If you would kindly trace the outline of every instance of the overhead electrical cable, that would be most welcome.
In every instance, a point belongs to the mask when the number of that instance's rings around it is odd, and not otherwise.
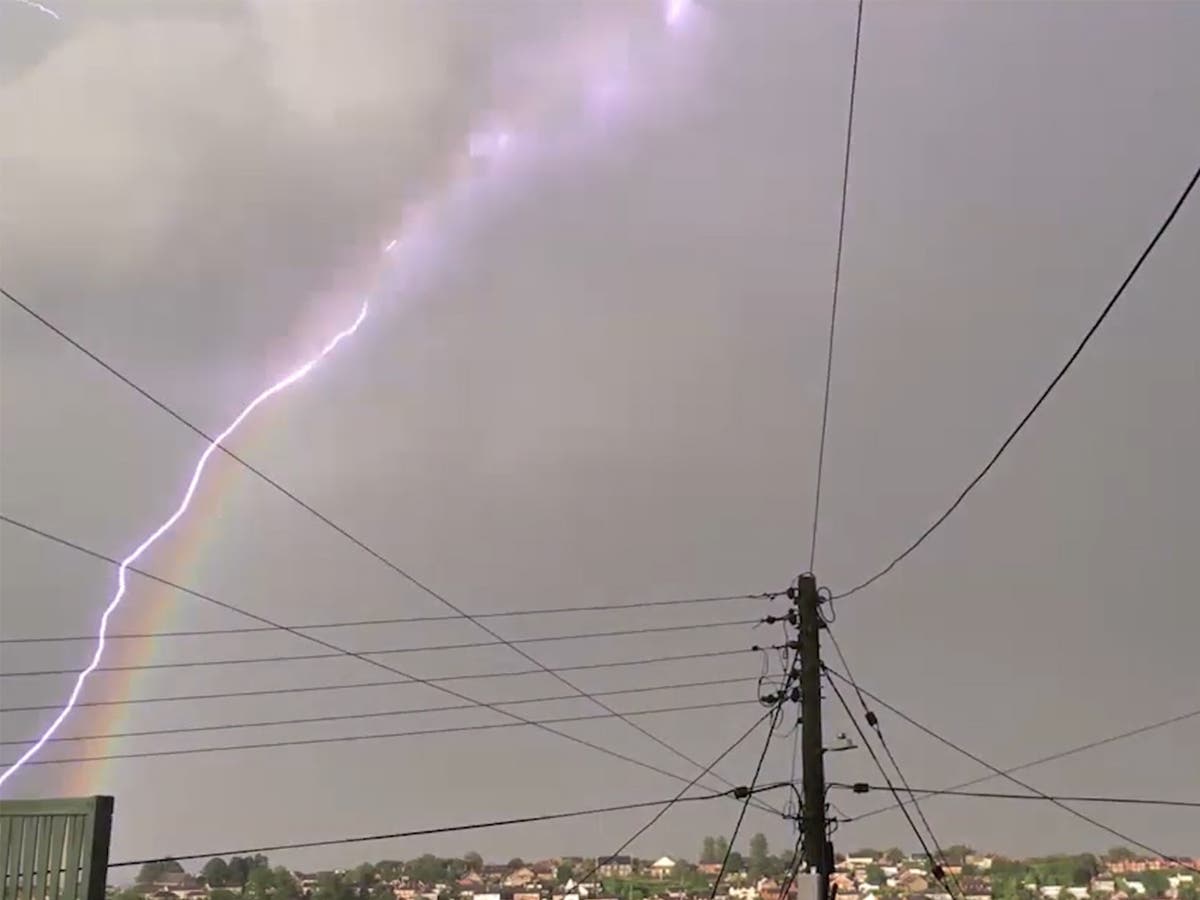
[[[544,608],[529,608],[476,614],[476,618],[506,618],[575,613],[585,613],[750,600],[772,599],[783,592],[768,592],[755,594],[731,595],[620,603]],[[294,623],[289,626],[301,631],[417,623],[462,621],[464,617],[457,615],[429,615],[308,623]],[[190,629],[161,632],[108,633],[105,640],[136,639],[160,639],[164,638],[276,632],[276,628],[265,626],[245,626],[239,627]],[[0,637],[0,644],[20,644],[95,641],[95,635]],[[139,569],[130,566],[130,570],[147,577],[154,577]],[[177,590],[186,591],[181,586],[171,585]]]
[[[302,632],[261,615],[203,593],[189,590],[191,595],[265,625],[280,629],[307,641],[337,652],[398,676],[406,682],[416,682],[468,703],[477,704],[523,724],[532,726],[576,744],[587,747],[644,769],[662,774],[677,781],[687,781],[686,777],[554,727],[525,717],[517,713],[471,696],[432,679],[415,676],[380,660],[366,656],[316,636]],[[76,551],[118,565],[117,560],[56,535],[6,516],[0,515],[1,520]]]
[[[238,657],[139,664],[98,666],[94,672],[142,671],[147,670],[278,663],[341,658],[344,654],[340,652],[309,654],[286,654],[257,657]],[[741,627],[757,623],[757,618],[730,622],[654,627],[562,635],[544,636],[521,639],[513,643],[535,643],[579,640],[732,627]],[[504,641],[484,641],[355,651],[366,657],[387,656],[414,653],[440,652],[505,645]],[[36,677],[78,673],[77,667],[56,669],[0,671],[0,677]]]
[[[943,886],[949,895],[953,896],[940,855],[935,857],[921,830],[916,823],[868,737],[835,681],[827,678],[837,698],[879,772],[888,786],[889,790],[902,812],[926,857],[933,863],[933,875]],[[964,896],[959,886],[960,900]]]
[[[922,793],[922,799],[934,798],[946,791],[954,791],[973,786],[1016,772],[1021,771],[1055,761],[1188,720],[1200,717],[1200,707],[1190,711],[1082,744],[1060,751],[1039,757],[1006,769],[1001,773],[994,772],[941,789],[938,793]],[[895,803],[874,809],[842,820],[849,823],[876,816],[896,808]]]
[[[629,846],[658,822],[677,804],[683,801],[687,792],[691,790],[708,771],[710,771],[754,733],[773,713],[769,710],[758,718],[728,747],[715,758],[691,781],[682,788],[675,796],[664,802],[654,816],[627,838],[619,847],[606,857],[598,858],[593,866],[577,883],[581,884],[589,883],[592,877],[606,864],[624,852]],[[730,791],[723,792],[721,796],[735,796],[741,791],[748,791],[752,797],[755,792],[747,788],[735,788]]]
[[[572,811],[515,817],[462,824],[384,833],[297,842],[280,843],[266,846],[208,851],[197,853],[171,853],[156,857],[109,862],[108,868],[124,868],[171,861],[191,861],[219,857],[246,856],[292,850],[421,837],[551,821],[647,808],[667,803],[694,802],[722,799],[730,796],[730,790],[701,795],[665,800],[641,801]]]
[[[423,683],[419,681],[393,679],[384,681],[360,682],[240,691],[232,691],[78,702],[75,707],[100,707],[208,700],[224,700],[255,696],[277,696],[293,694],[390,687]],[[624,661],[603,662],[560,667],[561,671],[582,671],[645,666],[684,660],[707,659],[743,655],[753,651],[745,648],[647,658]],[[504,672],[477,672],[428,678],[430,682],[441,683],[468,680],[489,680],[543,674],[539,668]],[[0,707],[0,714],[5,713],[57,710],[61,706],[54,704]],[[724,679],[710,682],[697,682],[694,684],[722,684]]]
[[[50,739],[47,744],[171,735],[322,723],[340,721],[356,721],[421,714],[479,709],[477,704],[457,704],[371,711],[358,713],[331,714],[283,719],[258,720],[172,727],[121,732],[59,736]],[[736,678],[640,687],[616,690],[596,691],[599,696],[613,696],[752,682],[757,680],[753,675]],[[523,705],[574,700],[580,699],[575,693],[558,695],[496,700],[495,704],[501,706]],[[14,746],[29,743],[29,739],[18,740],[0,739],[0,746]],[[633,711],[625,714],[637,714]]]
[[[605,712],[585,715],[559,717],[548,719],[445,727],[398,732],[357,734],[327,737],[251,742],[241,744],[108,753],[71,757],[32,759],[25,765],[40,766],[70,764],[121,759],[139,759],[184,756],[225,752],[348,743],[447,734],[465,733],[522,727],[527,725],[538,726],[610,719],[616,717]],[[712,703],[683,705],[633,711],[623,714],[634,716],[728,708],[753,704],[754,700],[736,700]],[[671,774],[672,779],[688,781],[685,777]]]
[[[947,858],[940,842],[884,735],[877,716],[869,707],[863,694],[855,682],[847,659],[830,624],[826,622],[826,631],[858,700],[864,719],[874,732],[879,743],[901,782],[937,853],[936,859],[932,858],[943,874],[939,881],[945,881]],[[950,879],[958,890],[960,896],[966,896],[956,876],[950,874]]]
[[[1096,827],[1123,841],[1196,873],[1200,874],[1200,869],[1183,860],[1175,858],[1092,817],[1079,811],[1024,781],[990,763],[909,716],[860,685],[858,689],[873,700],[916,728],[939,742],[1022,788],[1053,804],[1071,815]],[[825,667],[832,685],[834,677],[846,684],[852,683],[847,676],[831,668]]]
[[[836,325],[841,277],[852,147],[855,104],[857,90],[863,14],[863,0],[858,1],[845,140],[839,216],[833,282],[824,389],[814,501],[809,570],[815,569],[823,471],[829,416]]]
[[[943,524],[990,471],[1063,378],[1103,323],[1170,226],[1200,178],[1200,167],[1198,167],[1168,214],[1117,289],[1057,373],[984,466],[968,483],[955,499],[917,538],[885,566],[874,574],[850,588],[834,595],[834,599],[841,599],[852,595],[868,587],[889,573],[920,546],[935,530]]]
[[[1048,795],[1044,797],[1036,794],[1019,794],[1007,792],[968,791],[949,788],[942,789],[920,788],[917,791],[927,797],[946,796],[965,798],[1015,800],[1047,802],[1053,801],[1104,804],[1153,806],[1185,808],[1200,808],[1200,801],[1140,798],[1099,795]],[[828,787],[852,791],[861,795],[876,790],[887,790],[884,787],[867,783],[856,783],[852,784],[831,782]]]
[[[612,713],[628,726],[696,768],[702,767],[695,759],[634,721],[625,718],[513,642],[509,641],[485,623],[422,581],[259,469],[228,448],[215,442],[211,436],[169,405],[152,394],[28,305],[1,287],[0,292],[16,306],[149,401],[210,444],[216,446],[230,458],[397,575],[410,584],[467,620],[549,675],[606,711]],[[291,633],[309,640],[317,639],[294,629],[286,629]],[[714,771],[713,776],[727,785],[732,783]]]

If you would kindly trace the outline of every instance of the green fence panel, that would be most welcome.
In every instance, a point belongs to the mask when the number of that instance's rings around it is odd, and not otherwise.
[[[2,900],[104,900],[114,799],[108,795],[85,798],[0,801],[0,862],[3,866]]]

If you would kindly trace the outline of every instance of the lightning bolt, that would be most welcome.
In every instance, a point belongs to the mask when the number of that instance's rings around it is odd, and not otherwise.
[[[64,707],[38,740],[0,776],[0,787],[15,774],[52,737],[74,708],[88,677],[100,664],[105,647],[109,620],[125,595],[127,588],[127,569],[135,562],[182,518],[188,510],[210,458],[259,406],[304,378],[344,340],[356,332],[368,313],[368,306],[365,301],[353,323],[333,336],[316,355],[256,396],[237,416],[206,448],[197,461],[186,489],[176,510],[146,538],[119,565],[117,577],[117,589],[101,617],[98,631],[96,648],[90,663],[77,677],[74,687]]]
[[[100,663],[105,649],[109,621],[127,591],[127,569],[180,520],[187,511],[210,458],[253,412],[260,405],[305,377],[344,340],[356,332],[368,313],[368,306],[365,302],[351,325],[334,335],[316,355],[255,397],[240,413],[206,448],[197,461],[185,492],[175,512],[138,545],[136,549],[122,561],[118,569],[117,589],[101,617],[97,635],[96,648],[90,663],[79,675],[65,705],[39,739],[0,775],[0,787],[31,759],[57,731],[75,707],[87,679]],[[486,135],[472,135],[467,147],[467,157],[497,157],[506,154],[514,140],[514,132],[505,129]],[[678,29],[696,0],[664,0],[662,9],[665,23],[670,29]],[[51,9],[34,0],[12,0],[32,7],[56,19],[62,18]],[[390,240],[383,249],[383,255],[394,254],[408,239],[403,236]]]
[[[35,9],[57,20],[61,20],[61,16],[53,10],[34,0],[16,0],[14,1]]]

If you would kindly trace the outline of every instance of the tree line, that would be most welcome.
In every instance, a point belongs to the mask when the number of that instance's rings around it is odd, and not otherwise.
[[[757,880],[763,877],[783,878],[795,862],[792,851],[777,855],[770,854],[767,837],[760,832],[752,836],[749,842],[748,853],[744,855],[731,847],[726,836],[707,836],[703,838],[699,860],[701,864],[725,863],[726,873],[746,873],[750,879]]]

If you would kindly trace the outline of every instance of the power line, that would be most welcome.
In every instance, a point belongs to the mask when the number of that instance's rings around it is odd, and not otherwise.
[[[321,638],[278,623],[271,619],[198,591],[188,589],[187,593],[221,608],[234,612],[265,625],[280,629],[307,641],[337,652],[398,676],[408,682],[416,682],[466,702],[475,703],[523,724],[532,726],[576,744],[624,761],[643,769],[661,774],[678,781],[687,781],[686,777],[620,752],[510,711],[471,696],[433,680],[412,675],[394,666],[343,647]],[[51,533],[0,514],[0,519],[49,540],[87,555],[119,565],[117,560]],[[155,575],[154,580],[166,582]]]
[[[1071,807],[997,767],[910,717],[868,690],[859,686],[863,693],[919,730],[948,747],[1024,789],[1051,803],[1074,816],[1110,834],[1127,843],[1195,872],[1200,873],[1199,869],[1182,860],[1174,858],[1151,846],[1117,830]],[[827,667],[826,671],[831,676],[849,684],[850,680],[847,676]]]
[[[944,870],[940,862],[940,856],[935,858],[925,839],[891,779],[887,771],[838,686],[832,679],[826,678],[874,763],[886,783],[891,794],[901,810],[924,853],[934,864],[933,875],[946,889],[951,894],[950,888],[946,881]]]
[[[719,870],[710,893],[710,900],[715,900],[720,885],[726,871],[732,850],[735,845],[752,797],[759,780],[769,747],[781,714],[786,695],[786,688],[772,710],[766,738],[761,751],[748,789],[745,793],[743,802],[738,815]]]
[[[845,229],[856,92],[857,88],[863,12],[863,0],[858,1],[845,145],[844,161],[836,251],[824,392],[814,504],[809,570],[814,570],[817,542],[823,469],[829,413],[834,346]]]
[[[1086,795],[1048,795],[1044,797],[1034,794],[1020,794],[1000,792],[970,791],[951,789],[923,789],[918,789],[924,796],[949,796],[982,799],[1029,800],[1041,802],[1051,801],[1134,805],[1189,808],[1200,808],[1200,801],[1191,801]],[[828,785],[833,788],[846,789],[860,794],[875,790],[883,790],[887,788],[864,783],[848,784],[835,782]]]
[[[334,744],[503,729],[532,725],[537,726],[609,719],[616,717],[607,713],[594,714],[546,719],[447,727],[397,732],[267,741],[241,744],[99,754],[84,756],[48,759],[31,759],[26,766],[57,765],[123,759],[137,759],[182,756],[223,752]],[[755,702],[750,699],[715,703],[683,705],[634,711],[622,715],[649,715],[744,706]],[[685,777],[671,775],[679,780],[690,781]]]
[[[826,631],[856,695],[866,721],[873,730],[879,742],[906,791],[915,810],[931,840],[938,855],[936,863],[943,874],[936,877],[945,884],[944,871],[946,857],[943,849],[909,782],[884,736],[877,717],[869,707],[862,692],[854,681],[848,662],[832,629],[827,621]],[[965,896],[960,883],[955,876],[951,876],[961,896]]]
[[[730,595],[622,603],[572,606],[539,609],[534,608],[478,613],[475,618],[504,618],[636,609],[749,600],[773,599],[783,592],[763,592],[755,594]],[[289,626],[298,630],[315,630],[430,622],[463,621],[464,617],[457,615],[427,615],[299,624]],[[274,632],[279,629],[266,626],[237,627],[181,630],[164,632],[124,633],[111,633],[106,635],[106,640],[130,639],[160,639],[164,638]],[[71,636],[37,636],[0,638],[0,644],[19,644],[94,641],[96,635],[75,635]],[[141,570],[131,567],[130,570],[146,576]]]
[[[1006,775],[1065,758],[1135,736],[1200,716],[1200,708],[1174,716],[1103,738],[1082,744],[1028,761],[1004,770],[1002,774]],[[1000,777],[1000,773],[992,773],[950,786],[941,791],[957,790],[973,786]],[[856,816],[845,818],[845,822],[854,822],[881,814],[896,808],[895,804],[874,809]],[[938,796],[936,794],[923,793],[922,799]]]
[[[269,696],[394,686],[424,683],[414,680],[394,680],[270,689],[206,693],[158,697],[87,701],[77,703],[76,707],[101,707],[217,699],[222,700],[256,696]],[[560,671],[579,671],[642,666],[677,661],[716,658],[751,653],[749,649],[727,650],[620,661],[583,664],[561,667]],[[428,682],[441,683],[466,680],[495,679],[542,674],[541,669],[526,669],[509,672],[479,672],[429,678]],[[59,710],[60,705],[31,705],[0,708],[0,713]]]
[[[602,859],[597,859],[590,871],[579,880],[580,884],[588,883],[601,867],[619,855],[663,817],[676,804],[685,800],[685,794],[694,787],[705,774],[710,771],[735,749],[743,743],[772,714],[770,710],[761,716],[728,747],[724,750],[672,798],[664,803],[654,816],[630,836],[612,853]],[[747,790],[752,796],[756,791],[746,788],[734,788],[720,796],[736,795],[740,790]]]
[[[960,506],[967,496],[990,471],[1069,370],[1116,304],[1175,218],[1200,178],[1200,167],[1198,167],[1169,213],[1120,285],[1066,361],[1037,399],[1001,444],[999,448],[980,471],[967,485],[946,510],[933,521],[918,538],[883,568],[864,581],[837,595],[834,599],[841,599],[857,593],[885,576],[914,551]]]
[[[340,721],[354,721],[430,713],[478,709],[476,704],[459,704],[316,716],[271,720],[260,720],[97,734],[75,735],[51,738],[47,743],[63,743],[191,733],[202,733],[250,728],[285,726]],[[735,678],[690,682],[594,692],[599,696],[612,696],[645,693],[752,682],[758,680],[753,675]],[[500,706],[522,705],[580,699],[577,694],[558,695],[493,701]],[[19,740],[0,740],[0,746],[13,746],[31,743],[37,738]]]
[[[760,620],[749,619],[729,622],[654,627],[526,638],[510,642],[493,641],[430,645],[357,651],[363,656],[370,657],[411,653],[438,652],[506,645],[510,643],[523,644],[650,634],[752,625]],[[306,661],[340,658],[345,654],[339,652],[310,654],[288,654],[258,657],[232,658],[125,665],[99,666],[94,672],[140,671],[144,670],[186,668]],[[0,677],[35,677],[78,673],[76,668],[29,670],[0,672]]]
[[[549,675],[606,711],[615,714],[624,723],[681,759],[698,768],[700,764],[690,756],[638,724],[622,717],[609,707],[514,643],[507,640],[485,623],[460,607],[359,538],[225,446],[216,443],[211,436],[163,401],[156,397],[6,290],[0,287],[0,292],[22,310],[155,405],[306,511],[321,522],[415,587],[470,622]],[[291,628],[289,632],[313,641],[317,639]],[[727,784],[732,784],[715,772],[715,777]]]
[[[642,801],[573,811],[516,817],[472,823],[387,833],[288,843],[256,847],[182,854],[173,853],[157,857],[110,862],[108,868],[134,867],[171,860],[185,861],[323,847],[435,835],[534,823],[646,808],[666,803],[695,802],[725,798],[731,794],[730,790],[703,795],[665,800]]]

